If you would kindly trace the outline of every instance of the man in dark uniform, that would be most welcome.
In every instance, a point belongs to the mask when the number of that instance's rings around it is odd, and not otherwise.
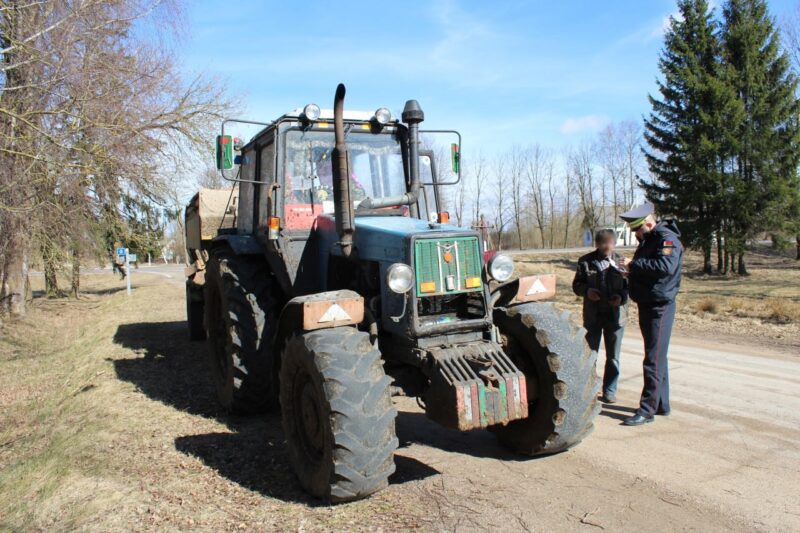
[[[625,263],[628,273],[630,298],[638,304],[640,329],[644,340],[645,353],[643,366],[644,384],[639,407],[635,414],[624,421],[624,425],[635,426],[653,422],[655,415],[669,416],[670,412],[669,394],[668,349],[675,313],[675,299],[680,287],[683,247],[679,239],[680,233],[674,221],[664,220],[657,222],[653,214],[653,204],[646,203],[620,215],[636,234],[639,244],[632,260],[626,258]]]
[[[587,332],[586,339],[592,351],[599,352],[601,340],[604,340],[606,361],[604,370],[602,402],[612,404],[616,402],[617,385],[620,371],[620,352],[627,316],[628,287],[622,271],[623,258],[615,252],[616,234],[613,230],[605,229],[598,231],[595,236],[596,249],[580,258],[573,282],[573,292],[583,298],[583,325]]]

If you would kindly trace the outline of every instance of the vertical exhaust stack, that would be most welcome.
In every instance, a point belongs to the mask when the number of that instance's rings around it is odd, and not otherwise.
[[[401,118],[408,125],[409,135],[409,175],[410,181],[408,205],[412,216],[419,217],[417,201],[419,194],[420,187],[419,166],[419,124],[424,121],[424,113],[416,100],[408,100],[405,104]]]
[[[343,109],[346,90],[345,85],[340,83],[337,87],[334,102],[334,122],[335,146],[332,155],[332,167],[334,190],[334,210],[337,232],[340,238],[340,244],[343,256],[347,258],[351,258],[353,245],[354,221],[353,207],[350,195],[350,182],[349,155],[346,148],[343,118]]]

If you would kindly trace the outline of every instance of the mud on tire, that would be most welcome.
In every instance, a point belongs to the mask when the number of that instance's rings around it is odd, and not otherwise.
[[[289,338],[282,355],[280,400],[284,430],[291,462],[302,486],[314,496],[336,502],[353,500],[365,497],[387,486],[389,477],[395,470],[393,454],[398,445],[395,430],[396,411],[392,405],[389,389],[391,379],[385,375],[379,350],[370,343],[368,334],[349,327],[342,327],[308,332]]]
[[[261,412],[277,405],[277,390],[273,376],[274,360],[271,339],[275,322],[275,306],[270,275],[263,262],[256,258],[236,255],[226,248],[213,251],[207,266],[205,289],[205,328],[211,369],[220,403],[229,411],[240,413]]]
[[[584,340],[585,329],[573,326],[568,319],[568,313],[560,314],[550,303],[528,303],[512,307],[494,309],[494,320],[501,333],[504,349],[514,362],[525,374],[528,381],[529,403],[529,415],[527,419],[515,421],[505,426],[497,426],[490,428],[504,445],[520,453],[538,455],[560,452],[574,446],[591,433],[594,419],[600,409],[597,396],[601,383],[596,371],[597,354],[589,350]]]

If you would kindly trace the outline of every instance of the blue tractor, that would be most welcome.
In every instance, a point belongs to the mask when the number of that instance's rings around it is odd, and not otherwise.
[[[489,429],[509,448],[527,455],[552,454],[574,446],[590,433],[599,405],[595,358],[584,343],[584,332],[545,300],[555,295],[554,275],[514,278],[511,256],[485,253],[482,232],[449,224],[438,195],[448,184],[441,179],[443,158],[454,176],[460,176],[460,142],[451,144],[448,157],[437,157],[420,128],[425,116],[417,101],[407,101],[399,121],[384,107],[371,114],[344,111],[345,87],[338,85],[332,112],[312,104],[272,122],[245,144],[225,134],[225,122],[219,137],[217,162],[225,177],[236,183],[223,210],[200,230],[196,223],[204,201],[198,194],[187,209],[187,243],[193,258],[187,282],[187,307],[192,338],[206,337],[219,400],[225,408],[240,413],[280,408],[290,460],[302,486],[312,495],[335,502],[363,498],[386,486],[394,469],[393,454],[396,448],[394,394],[416,397],[430,419],[456,430]]]

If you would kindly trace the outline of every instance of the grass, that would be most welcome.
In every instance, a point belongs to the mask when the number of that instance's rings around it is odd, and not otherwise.
[[[289,467],[278,415],[242,418],[225,415],[217,405],[205,363],[203,344],[187,341],[181,283],[164,284],[164,279],[139,275],[133,297],[127,298],[118,279],[103,275],[85,277],[89,294],[80,301],[35,299],[27,318],[0,329],[0,461],[0,531],[89,529],[93,530],[200,529],[213,531],[298,529],[329,530],[421,528],[430,523],[429,509],[418,492],[404,485],[426,468],[410,459],[400,464],[392,486],[369,499],[330,508],[321,506],[304,494]]]
[[[718,302],[714,299],[708,297],[697,300],[693,306],[697,312],[701,314],[710,313],[714,314],[718,312]]]

